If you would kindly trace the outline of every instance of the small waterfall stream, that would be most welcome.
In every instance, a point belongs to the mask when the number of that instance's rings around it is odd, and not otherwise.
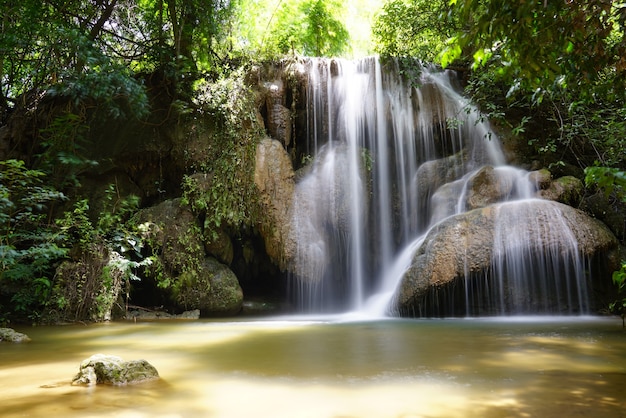
[[[486,119],[460,94],[455,72],[422,68],[419,83],[402,78],[403,66],[394,61],[382,63],[376,56],[357,61],[308,59],[307,121],[308,140],[307,148],[312,160],[296,186],[293,224],[297,251],[298,277],[294,278],[297,305],[305,312],[366,311],[379,316],[389,311],[395,289],[428,231],[446,219],[480,206],[471,195],[470,184],[485,167],[506,192],[498,201],[514,202],[497,209],[508,214],[496,225],[490,283],[479,286],[480,280],[468,281],[464,289],[467,315],[477,314],[470,308],[474,302],[493,305],[498,313],[515,313],[517,308],[504,308],[512,304],[522,311],[549,310],[546,305],[565,298],[580,312],[585,312],[586,294],[581,261],[577,258],[575,241],[559,228],[558,214],[548,222],[554,225],[554,253],[539,256],[524,253],[523,240],[540,239],[545,235],[534,233],[532,219],[547,215],[525,210],[536,190],[526,171],[507,165],[499,140]],[[436,301],[431,315],[458,314],[458,307]],[[513,282],[514,295],[502,285]],[[547,297],[531,303],[528,299]]]

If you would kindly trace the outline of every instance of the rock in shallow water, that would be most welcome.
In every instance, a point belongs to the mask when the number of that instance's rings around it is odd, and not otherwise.
[[[0,342],[4,341],[17,343],[28,342],[31,340],[27,335],[17,332],[10,328],[0,328]]]
[[[79,372],[72,381],[72,385],[83,385],[92,386],[98,384],[105,384],[121,386],[131,384],[135,384],[160,378],[156,369],[144,359],[125,362],[119,357],[110,355],[96,354],[85,360],[81,363]]]

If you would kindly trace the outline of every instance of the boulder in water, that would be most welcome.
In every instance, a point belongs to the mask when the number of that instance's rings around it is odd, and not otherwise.
[[[431,229],[418,249],[396,292],[396,308],[404,315],[433,315],[425,305],[431,302],[441,290],[457,284],[463,289],[470,277],[479,277],[490,282],[484,286],[499,294],[506,295],[506,300],[491,300],[495,303],[515,303],[521,296],[512,294],[510,289],[497,289],[504,282],[516,283],[525,291],[533,290],[531,285],[518,283],[532,279],[529,277],[514,277],[513,265],[522,266],[520,274],[530,276],[535,275],[538,263],[554,263],[545,276],[567,276],[564,263],[575,263],[574,258],[580,256],[586,259],[617,250],[618,241],[605,225],[576,209],[559,203],[536,199],[487,206],[448,218]],[[564,287],[571,289],[575,288],[575,283],[564,283]],[[568,277],[548,277],[554,280],[568,280]],[[538,305],[532,301],[526,307],[532,309]],[[516,257],[524,258],[522,262],[515,261]],[[549,283],[543,289],[550,287]]]
[[[92,386],[98,384],[106,384],[120,386],[139,383],[154,380],[160,378],[155,367],[145,360],[140,360],[124,361],[119,357],[111,355],[97,354],[86,359],[81,363],[79,372],[72,381],[72,385],[81,385]]]
[[[28,342],[32,340],[25,334],[17,332],[10,328],[0,328],[0,342],[10,342],[17,343]]]

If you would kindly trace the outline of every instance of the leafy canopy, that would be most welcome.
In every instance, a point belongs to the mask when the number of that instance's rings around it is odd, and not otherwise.
[[[489,59],[499,62],[499,75],[505,79],[515,80],[527,89],[545,88],[556,83],[562,86],[581,88],[597,81],[608,75],[614,84],[612,92],[620,94],[623,89],[626,72],[626,40],[624,36],[626,25],[626,3],[611,0],[554,1],[536,0],[532,1],[516,0],[450,0],[453,10],[465,24],[462,31],[453,37],[441,60],[444,66],[459,58],[470,57],[475,66],[485,64]]]
[[[340,19],[343,9],[343,4],[337,0],[326,1],[322,0],[296,0],[292,1],[282,2],[269,26],[268,46],[279,54],[285,54],[292,53],[309,56],[339,56],[348,52],[349,44],[349,35],[345,25]]]
[[[450,13],[451,9],[447,0],[389,0],[383,6],[375,18],[372,29],[375,51],[381,55],[417,57],[427,61],[434,61],[443,50],[448,39],[453,36],[456,31],[460,29],[457,16]]]

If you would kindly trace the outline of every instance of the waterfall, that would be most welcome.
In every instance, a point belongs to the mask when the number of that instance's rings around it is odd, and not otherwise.
[[[357,61],[308,58],[306,150],[310,158],[296,186],[294,200],[293,239],[297,242],[296,273],[293,279],[296,304],[305,312],[336,312],[366,310],[379,314],[387,313],[395,289],[428,231],[450,217],[491,203],[470,188],[479,176],[494,178],[500,190],[499,201],[528,202],[537,190],[526,171],[507,165],[499,140],[486,119],[461,95],[455,72],[431,69],[414,61],[412,70],[418,67],[421,74],[417,81],[402,76],[405,65],[393,60],[384,63],[376,56]],[[533,211],[524,211],[525,206],[513,203],[500,211],[520,213],[516,222],[526,228],[504,223],[495,226],[492,271],[496,279],[477,290],[476,280],[467,282],[464,290],[466,307],[476,298],[501,306],[500,313],[512,313],[503,307],[514,298],[497,283],[517,281],[513,289],[530,297],[555,292],[573,304],[572,293],[582,302],[587,291],[583,286],[527,284],[525,276],[546,277],[576,275],[580,283],[581,264],[566,232],[554,232],[554,253],[539,257],[521,254],[517,240],[531,240]],[[527,310],[536,305],[524,300]],[[552,222],[558,227],[558,218]]]

